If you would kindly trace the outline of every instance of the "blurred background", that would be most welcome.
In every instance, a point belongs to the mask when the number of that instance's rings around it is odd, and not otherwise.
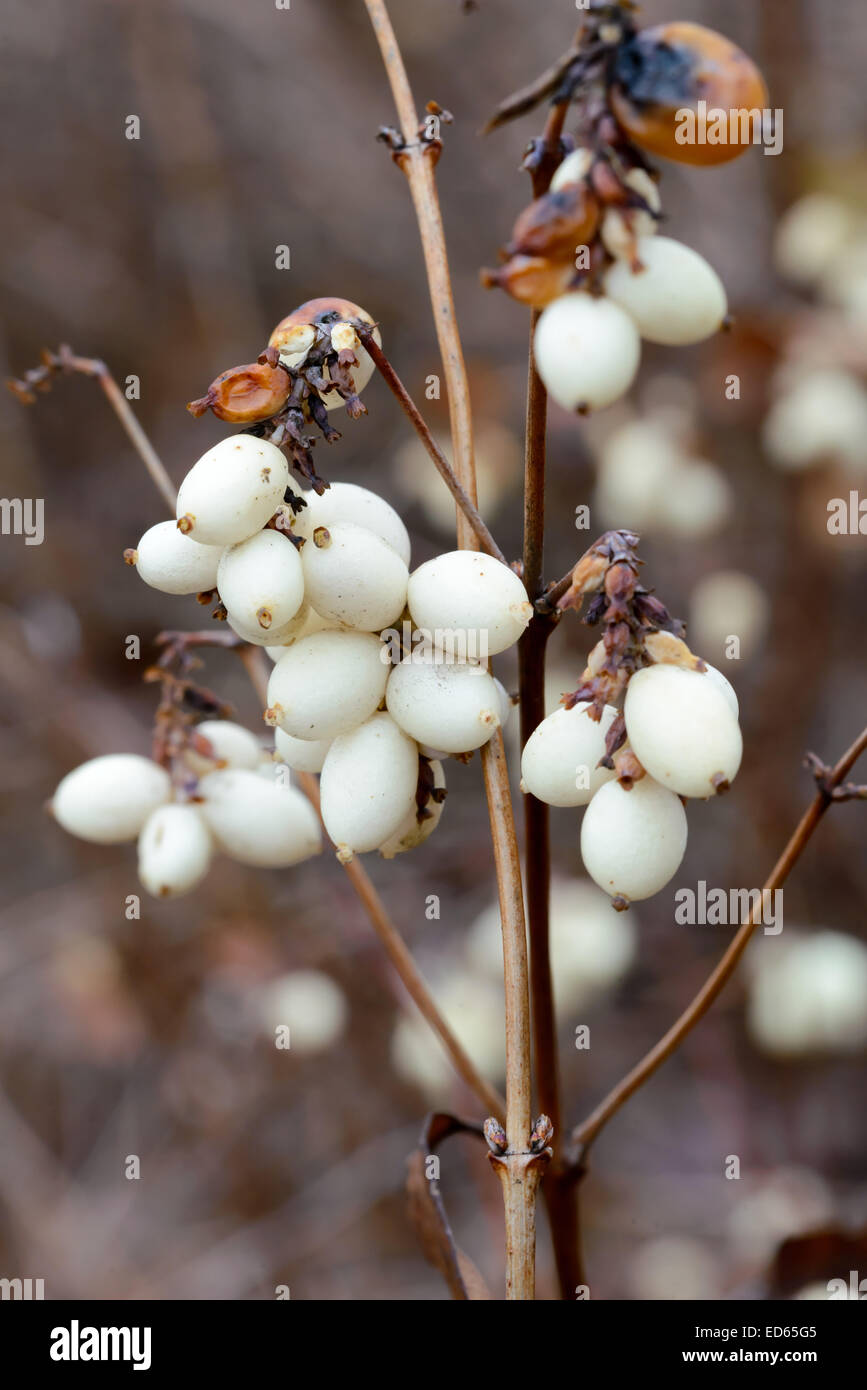
[[[0,1276],[45,1278],[47,1297],[268,1299],[282,1283],[299,1299],[443,1299],[447,1290],[422,1257],[404,1205],[405,1162],[432,1104],[474,1117],[476,1105],[417,1027],[348,882],[329,854],[287,872],[247,870],[221,859],[195,895],[167,903],[143,897],[141,920],[126,920],[125,897],[138,891],[133,847],[101,848],[70,839],[46,817],[43,805],[64,773],[97,752],[148,751],[155,690],[140,680],[162,627],[202,627],[206,610],[145,588],[120,557],[163,512],[158,497],[94,383],[69,377],[28,410],[5,396],[0,411],[4,496],[45,498],[45,544],[5,534],[0,545],[2,856],[0,927]],[[592,539],[573,526],[576,506],[590,504],[593,536],[615,523],[642,529],[646,580],[688,625],[692,646],[726,671],[739,695],[746,755],[734,790],[717,805],[694,808],[680,885],[759,887],[813,790],[801,760],[808,747],[833,762],[861,730],[865,709],[863,536],[828,534],[828,501],[867,487],[867,164],[864,145],[867,21],[857,1],[789,0],[647,0],[643,18],[716,22],[761,63],[786,126],[779,158],[754,150],[719,171],[663,166],[665,230],[704,253],[725,279],[734,330],[696,349],[648,348],[630,400],[582,424],[551,407],[546,574],[557,579]],[[183,409],[221,369],[254,359],[278,319],[312,295],[343,295],[380,321],[385,347],[416,399],[440,367],[408,189],[375,135],[395,114],[361,0],[294,0],[286,10],[229,0],[7,1],[2,18],[2,375],[19,374],[61,341],[141,381],[137,413],[176,482],[224,429]],[[854,1242],[867,1221],[867,1116],[862,1105],[867,1019],[865,814],[856,802],[832,809],[785,890],[785,932],[755,941],[747,964],[690,1040],[605,1131],[582,1193],[589,1274],[594,1298],[765,1297],[848,1277],[853,1246],[815,1242],[793,1272],[777,1254],[788,1237],[835,1229]],[[453,113],[438,174],[476,417],[482,507],[507,556],[518,556],[527,311],[478,283],[529,196],[519,159],[544,118],[537,112],[484,139],[477,132],[496,104],[566,49],[577,22],[572,0],[392,1],[390,8],[420,108],[432,97]],[[730,927],[674,925],[673,886],[621,918],[582,879],[576,812],[554,811],[555,945],[566,1112],[576,1122],[675,1019],[731,938]],[[449,796],[439,830],[418,853],[366,864],[426,974],[495,1082],[501,1069],[495,886],[478,758],[447,767]],[[364,395],[369,414],[316,454],[325,476],[371,485],[399,508],[411,531],[415,564],[451,547],[452,507],[385,388],[374,381]],[[442,1153],[442,1185],[457,1237],[501,1296],[501,1199],[477,1144],[457,1138]],[[577,682],[594,635],[568,615],[549,644],[550,706]],[[203,676],[258,733],[261,710],[235,657],[209,652]],[[291,1052],[273,1047],[275,998],[298,1026]],[[543,1222],[539,1296],[555,1295]],[[495,665],[510,691],[518,684],[510,653]],[[428,402],[429,420],[444,435],[446,402]],[[590,1024],[591,1049],[575,1050],[575,1026]],[[141,637],[143,660],[125,658],[128,635]],[[140,1156],[140,1180],[125,1177],[127,1155]],[[278,246],[290,247],[291,269],[275,268]],[[727,1156],[739,1156],[740,1179],[725,1178]],[[128,116],[140,117],[140,139],[126,139]]]

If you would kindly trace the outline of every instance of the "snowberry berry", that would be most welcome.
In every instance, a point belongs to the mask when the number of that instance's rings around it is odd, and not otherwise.
[[[71,834],[94,843],[115,844],[135,839],[154,810],[171,799],[171,783],[167,772],[150,759],[134,754],[109,754],[87,761],[65,776],[57,787],[49,807],[56,821]]]
[[[409,578],[407,601],[414,623],[438,645],[472,658],[484,657],[504,651],[518,640],[529,622],[533,611],[522,582],[507,565],[489,556],[471,550],[457,550],[442,554],[423,564]]]
[[[267,695],[269,707],[265,718],[295,738],[313,740],[332,739],[364,722],[375,712],[385,693],[390,666],[383,658],[386,650],[377,636],[364,632],[327,630],[298,639],[271,671]]]
[[[177,501],[179,529],[196,540],[208,545],[233,545],[249,538],[261,529],[281,504],[289,481],[287,460],[277,447],[268,441],[244,434],[237,434],[221,441],[200,458],[181,483]]]
[[[742,737],[728,697],[707,674],[662,664],[640,670],[629,680],[623,709],[629,742],[640,763],[656,781],[681,796],[706,799],[728,786],[737,774],[742,754]]]
[[[209,591],[215,587],[218,566],[223,552],[222,547],[202,544],[181,532],[174,521],[169,520],[155,524],[145,532],[134,551],[127,552],[125,558],[136,567],[139,575],[146,584],[159,591],[175,595],[185,595]]]
[[[277,530],[265,529],[245,541],[226,549],[220,562],[217,579],[219,593],[231,620],[247,630],[260,629],[264,634],[280,632],[296,617],[304,599],[304,577],[300,556],[293,542]]]
[[[321,772],[325,757],[333,739],[311,740],[295,738],[278,727],[275,731],[275,739],[276,757],[291,769],[302,772],[315,773]]]
[[[550,191],[557,192],[569,185],[583,181],[589,172],[594,160],[594,154],[592,150],[583,147],[579,147],[568,154],[555,171],[550,184]]]
[[[276,663],[294,642],[313,633],[325,630],[332,630],[339,625],[332,621],[321,617],[305,600],[298,612],[288,625],[279,634],[279,643],[270,643],[264,648],[272,661]]]
[[[345,860],[355,852],[360,853],[376,849],[403,824],[414,808],[419,772],[417,744],[401,730],[388,713],[377,713],[358,727],[334,740],[325,758],[320,781],[321,811],[326,830],[337,848],[338,856]]]
[[[636,250],[642,269],[634,270],[628,261],[618,260],[606,273],[603,281],[605,293],[633,319],[642,337],[649,341],[670,346],[698,343],[718,331],[727,315],[726,293],[719,276],[697,252],[674,239],[660,236],[645,236],[638,239]]]
[[[535,332],[534,349],[538,371],[551,396],[566,410],[603,408],[625,394],[634,379],[640,361],[640,337],[632,318],[611,300],[574,292],[555,300],[542,313]]]
[[[598,790],[588,806],[582,823],[580,841],[583,862],[591,878],[610,895],[637,901],[654,895],[673,877],[683,858],[687,840],[686,814],[679,797],[647,776],[626,791],[617,781],[609,781]]]
[[[294,1053],[310,1055],[321,1052],[338,1041],[345,1028],[349,1011],[344,993],[331,977],[317,970],[297,970],[271,981],[263,990],[259,1006],[261,1019],[273,1036],[278,1029],[288,1029],[288,1047]]]
[[[527,741],[521,759],[522,789],[549,805],[565,807],[586,805],[602,785],[616,776],[613,771],[596,766],[606,753],[605,736],[618,711],[611,706],[605,706],[601,720],[597,723],[589,717],[590,703],[580,702],[570,709],[560,708],[541,722]]]
[[[465,753],[480,747],[489,740],[500,725],[500,699],[493,679],[484,667],[472,663],[439,661],[432,657],[420,660],[417,655],[405,658],[391,673],[386,692],[387,709],[399,726],[419,743],[449,753]]]
[[[214,757],[220,765],[236,768],[255,769],[261,761],[263,752],[261,744],[254,734],[241,725],[229,720],[207,720],[195,725],[195,735],[204,737],[212,747]],[[197,770],[204,773],[214,770],[214,762],[190,748],[186,754],[186,761]]]
[[[310,540],[304,545],[301,556],[306,596],[320,615],[350,627],[369,632],[385,629],[401,615],[406,603],[408,572],[406,564],[393,548],[372,531],[344,520],[329,527],[316,526]]]
[[[292,380],[285,369],[258,362],[233,368],[223,373],[212,382],[205,396],[188,404],[187,408],[196,418],[210,409],[216,417],[228,423],[247,425],[269,419],[280,411],[286,403],[292,387]]]
[[[701,25],[688,22],[670,22],[638,32],[616,51],[610,70],[609,104],[618,122],[631,140],[647,151],[686,164],[710,166],[728,162],[744,152],[753,139],[752,123],[747,131],[724,143],[678,139],[678,133],[687,130],[681,112],[695,109],[700,98],[709,110],[722,110],[727,120],[730,112],[762,112],[768,105],[768,92],[760,71],[742,50],[725,37]]]
[[[321,832],[318,818],[306,797],[292,787],[282,786],[247,769],[228,769],[212,772],[200,780],[201,812],[220,849],[229,857],[243,864],[261,867],[289,867],[317,854],[321,848]]]
[[[383,498],[369,489],[348,482],[332,482],[321,496],[312,491],[304,495],[307,505],[296,517],[295,532],[309,541],[314,531],[319,525],[329,529],[337,523],[349,522],[372,532],[389,545],[408,567],[410,560],[410,541],[405,525],[396,510]]]
[[[213,852],[213,839],[198,808],[190,804],[170,804],[159,808],[151,814],[141,832],[138,841],[138,873],[143,886],[155,897],[180,896],[192,890],[204,877],[208,870]]]
[[[645,170],[635,168],[626,174],[623,181],[628,188],[643,198],[650,211],[640,208],[632,208],[627,211],[616,207],[609,207],[604,214],[600,230],[601,239],[607,251],[617,258],[631,259],[635,252],[637,238],[655,235],[657,228],[657,219],[651,214],[660,212],[661,201],[657,183]]]

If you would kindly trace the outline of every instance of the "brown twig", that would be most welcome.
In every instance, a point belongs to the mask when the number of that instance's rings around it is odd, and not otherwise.
[[[533,1300],[535,1287],[535,1179],[528,1180],[527,1163],[531,1125],[531,1080],[527,954],[519,854],[502,740],[499,730],[481,752],[495,856],[504,954],[506,1021],[506,1129],[509,1148],[497,1167],[505,1193],[507,1267],[506,1290],[508,1299]],[[477,498],[469,388],[455,313],[443,226],[434,174],[439,149],[420,140],[418,118],[412,93],[384,0],[364,0],[378,42],[399,117],[402,145],[393,154],[408,181],[421,237],[434,320],[446,378],[456,478],[475,505]],[[466,517],[458,510],[457,522],[458,546],[474,549],[475,534]],[[532,1156],[532,1172],[541,1172],[548,1150]]]
[[[674,1052],[709,1009],[734,971],[757,925],[757,909],[753,907],[718,964],[697,994],[672,1027],[626,1076],[621,1080],[587,1118],[572,1131],[573,1163],[578,1169],[582,1168],[590,1147],[610,1120],[624,1104]],[[765,883],[763,893],[777,889],[784,883],[829,807],[836,802],[832,791],[841,784],[858,759],[867,748],[866,727],[832,770],[805,812]]]
[[[359,331],[366,350],[412,424],[425,448],[474,532],[482,548],[501,562],[506,563],[505,557],[477,509],[461,485],[447,460],[438,447],[428,427],[396,372],[370,332]]]
[[[129,403],[106,364],[102,360],[78,356],[65,344],[55,353],[47,350],[42,353],[42,366],[34,369],[19,381],[8,382],[10,388],[24,403],[31,403],[35,398],[30,389],[43,390],[52,375],[77,373],[96,380],[102,390],[153,481],[170,508],[174,513],[176,491],[167,472],[137,419]]]

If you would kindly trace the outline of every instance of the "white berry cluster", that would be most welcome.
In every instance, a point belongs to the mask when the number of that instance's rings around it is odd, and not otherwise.
[[[524,747],[521,764],[523,789],[551,806],[586,807],[580,839],[582,857],[589,876],[622,907],[657,893],[676,873],[687,847],[687,824],[683,799],[708,799],[727,789],[740,767],[742,744],[736,694],[723,674],[692,655],[663,606],[639,584],[630,534],[611,533],[590,549],[573,574],[574,595],[591,595],[607,631],[591,653],[579,689],[537,727]]]
[[[57,822],[72,835],[97,844],[115,844],[138,840],[138,874],[145,889],[156,897],[177,897],[195,888],[205,876],[215,854],[221,853],[240,863],[262,867],[289,867],[320,852],[321,846],[320,824],[309,802],[298,790],[275,779],[272,760],[250,731],[228,720],[208,720],[195,725],[195,737],[167,769],[154,760],[135,754],[109,754],[89,760],[65,776],[55,791],[50,808]]]
[[[409,573],[409,542],[399,517],[381,497],[351,484],[334,484],[320,497],[312,496],[298,519],[307,611],[303,629],[267,649],[276,662],[268,684],[266,721],[276,728],[277,751],[289,767],[320,774],[322,818],[342,860],[373,850],[388,858],[424,843],[438,823],[445,794],[444,757],[466,755],[486,743],[509,716],[510,701],[483,661],[517,642],[532,613],[521,581],[504,563],[474,552],[456,551],[440,555]]]
[[[550,301],[541,316],[535,334],[534,349],[539,372],[551,396],[565,409],[582,411],[609,406],[628,390],[639,368],[641,340],[675,347],[698,343],[718,331],[727,315],[727,297],[719,276],[697,251],[671,238],[656,235],[660,201],[656,181],[642,168],[627,172],[624,183],[644,206],[627,209],[608,207],[602,216],[598,235],[611,262],[598,279],[598,295],[585,288],[561,294]],[[555,173],[550,189],[554,195],[586,182],[594,161],[593,151],[581,147],[569,154]]]

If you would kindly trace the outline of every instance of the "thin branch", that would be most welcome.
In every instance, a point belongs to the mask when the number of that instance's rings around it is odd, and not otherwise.
[[[506,559],[476,507],[461,485],[447,460],[438,447],[428,427],[401,380],[370,332],[359,331],[366,350],[412,424],[425,448],[448,487],[457,504],[472,527],[482,549],[505,564]]]
[[[533,1300],[535,1288],[535,1181],[528,1180],[527,1168],[532,1117],[528,967],[519,854],[501,732],[497,732],[481,751],[494,849],[503,940],[506,1019],[506,1129],[509,1149],[498,1164],[506,1212],[507,1299]],[[445,239],[434,174],[438,148],[421,142],[415,103],[384,0],[364,0],[380,49],[398,114],[404,146],[394,156],[408,180],[422,242],[432,309],[447,385],[455,471],[460,484],[475,504],[477,497],[469,389],[454,306]],[[465,516],[457,512],[458,545],[474,549],[475,534]],[[542,1170],[544,1155],[532,1155],[534,1170]]]
[[[429,1025],[439,1038],[457,1072],[486,1108],[502,1118],[505,1108],[503,1098],[478,1072],[441,1013],[400,934],[391,919],[378,893],[360,862],[355,858],[342,866],[363,905],[386,953],[410,996]],[[263,703],[267,703],[267,678],[261,648],[244,644],[238,652],[253,686]],[[322,821],[318,783],[311,774],[299,773],[298,782]]]
[[[173,512],[175,507],[176,491],[167,472],[137,419],[129,403],[106,364],[102,360],[78,356],[65,344],[57,352],[43,351],[41,366],[31,370],[21,380],[12,380],[7,383],[17,398],[28,405],[36,400],[35,392],[45,390],[53,375],[75,373],[89,377],[97,381],[154,483]]]
[[[733,973],[757,925],[757,910],[755,906],[740,928],[714,971],[672,1027],[572,1133],[575,1165],[582,1166],[590,1147],[606,1125],[622,1106],[678,1048],[692,1029],[706,1013]],[[840,785],[867,747],[866,727],[830,773],[826,786],[821,786],[804,814],[764,885],[763,892],[774,891],[784,883],[829,807],[834,803],[833,789]]]

